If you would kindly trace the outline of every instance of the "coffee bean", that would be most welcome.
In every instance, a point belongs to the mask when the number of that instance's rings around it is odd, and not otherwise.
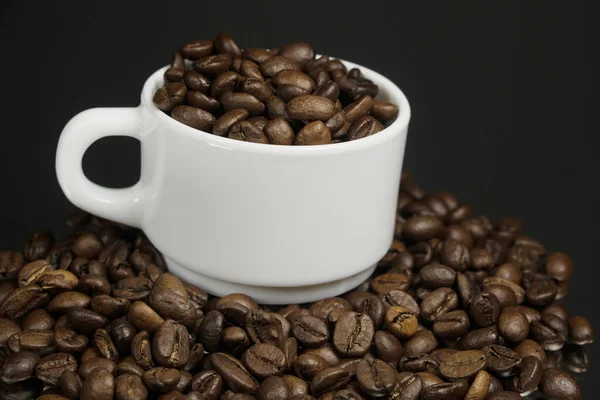
[[[289,58],[303,67],[310,61],[314,59],[315,53],[313,47],[309,43],[303,42],[292,42],[281,47],[278,54],[281,56]]]
[[[0,380],[6,384],[14,384],[12,383],[23,381],[34,376],[34,369],[40,358],[38,355],[30,351],[20,351],[7,356],[0,369]]]
[[[161,367],[157,367],[145,371],[142,378],[145,385],[152,391],[163,393],[173,390],[181,378],[181,374],[177,369]]]
[[[232,139],[243,141],[259,143],[268,143],[268,140],[264,133],[257,126],[252,123],[248,121],[242,121],[234,124],[229,131],[228,137]]]
[[[230,54],[225,53],[221,53],[221,54],[205,56],[198,59],[193,63],[193,69],[199,73],[204,75],[208,77],[214,78],[221,73],[228,71],[231,65],[233,60]]]
[[[140,301],[135,301],[129,308],[127,316],[128,320],[135,325],[138,330],[142,331],[144,330],[153,333],[161,326],[164,321],[162,317],[146,304]]]
[[[301,69],[300,65],[289,58],[280,55],[276,55],[269,58],[260,63],[260,69],[264,76],[271,77],[280,71],[285,70],[293,70],[300,71]]]
[[[251,48],[247,48],[243,50],[243,57],[252,61],[259,64],[274,56],[278,54],[278,49]]]
[[[526,396],[533,392],[537,387],[543,375],[542,365],[538,359],[532,356],[528,356],[523,358],[516,375],[507,381],[507,388],[524,396]]]
[[[287,105],[286,110],[288,115],[292,118],[308,121],[314,121],[318,120],[325,121],[332,117],[336,111],[334,103],[329,99],[324,97],[312,95],[302,95],[304,96],[299,96],[291,100]]]
[[[115,318],[126,315],[130,306],[130,302],[128,300],[120,298],[114,298],[107,295],[97,295],[92,299],[91,303],[91,307],[93,311],[97,313],[108,317]]]
[[[48,272],[54,269],[52,265],[45,260],[38,260],[27,264],[23,266],[20,270],[18,274],[18,283],[20,287],[27,286],[33,284],[37,284],[39,277]]]
[[[486,360],[485,353],[480,350],[463,350],[455,353],[449,356],[439,364],[440,373],[445,377],[452,380],[461,379],[468,379],[478,374],[486,365]]]
[[[4,318],[0,318],[0,346],[5,346],[12,335],[16,334],[21,332],[21,328],[15,323],[10,320]],[[23,327],[26,329],[52,329],[52,326],[48,326],[42,320],[40,326],[28,323],[26,318],[23,322]],[[37,310],[29,314],[29,315],[33,315]]]
[[[78,368],[77,361],[71,354],[63,353],[56,353],[47,356],[39,360],[36,365],[35,370],[37,378],[46,383],[52,385],[57,385],[61,376],[65,371],[76,372]]]
[[[216,36],[214,42],[214,46],[216,50],[220,53],[225,53],[229,54],[233,57],[242,57],[242,52],[229,34],[225,33],[221,33]]]
[[[143,375],[144,369],[137,364],[134,358],[130,355],[121,360],[116,366],[114,371],[117,376],[125,374],[137,376],[141,378]]]
[[[15,334],[14,334],[9,338],[8,343],[9,348],[14,352],[18,352],[22,350],[30,350],[42,355],[54,350],[50,347],[54,344],[55,332],[51,330],[26,330]]]
[[[563,253],[558,252],[554,252],[549,254],[546,258],[545,269],[548,275],[552,278],[558,281],[567,281],[571,277],[573,270],[573,264],[569,256]]]
[[[0,280],[11,280],[15,278],[25,263],[25,259],[23,254],[17,252],[5,251],[0,251]]]
[[[241,363],[240,361],[224,353],[214,353],[209,356],[209,358],[212,368],[220,374],[228,386],[233,390],[237,392],[248,393],[255,393],[258,389],[259,384],[256,380]]]
[[[386,313],[384,320],[385,325],[388,331],[389,331],[399,339],[406,339],[412,337],[417,332],[418,326],[418,321],[415,315],[405,308],[400,306],[392,306]]]
[[[77,373],[72,371],[67,370],[62,373],[59,379],[59,385],[61,390],[66,397],[70,399],[75,399],[79,398],[80,393],[82,385],[81,379]]]
[[[417,400],[420,398],[423,387],[423,382],[420,376],[417,374],[409,372],[398,372],[396,383],[391,393],[390,394],[390,398],[394,398],[410,400]]]
[[[496,392],[490,393],[486,399],[487,400],[518,400],[522,399],[520,395],[514,392],[501,390]]]
[[[348,129],[348,133],[350,140],[354,140],[363,138],[374,134],[379,132],[384,129],[383,125],[377,120],[372,117],[367,115],[360,118],[353,122]]]
[[[148,396],[148,391],[143,382],[142,379],[138,376],[128,374],[124,374],[117,377],[115,381],[115,398],[118,400],[145,400]]]
[[[203,57],[213,54],[213,40],[196,40],[183,45],[179,50],[179,51],[183,57],[192,60],[196,60]]]
[[[416,332],[414,336],[407,341],[404,345],[405,354],[408,356],[411,356],[430,353],[437,348],[438,342],[432,331],[428,330],[422,330],[417,332]]]
[[[443,224],[438,218],[430,216],[414,216],[409,218],[408,218],[403,228],[403,236],[414,241],[426,241],[438,235],[443,229]],[[443,263],[446,265],[452,267],[445,262]]]
[[[329,339],[329,331],[326,324],[322,319],[308,315],[304,315],[292,322],[292,332],[300,344],[307,347],[318,347],[326,343]]]
[[[370,95],[366,95],[355,101],[351,103],[344,108],[343,113],[345,118],[348,122],[353,123],[358,120],[368,115],[373,105],[373,99]]]
[[[268,343],[276,346],[280,345],[285,338],[284,337],[282,326],[280,321],[272,314],[259,310],[250,310],[246,316],[246,329],[250,338],[251,338],[254,343]]]
[[[496,345],[491,345],[483,348],[485,355],[488,370],[500,377],[505,377],[513,375],[523,360],[519,354],[507,347]]]
[[[472,330],[460,339],[459,343],[459,347],[464,350],[471,350],[480,349],[486,346],[496,344],[501,344],[502,340],[495,325],[489,327]]]
[[[408,289],[410,282],[407,276],[403,274],[397,273],[387,273],[378,276],[371,281],[370,287],[375,293],[380,294],[387,293],[394,290],[398,290],[403,291]]]
[[[343,356],[352,357],[360,357],[366,354],[372,343],[374,332],[374,325],[372,319],[367,315],[349,311],[341,316],[336,324],[333,336],[333,344],[337,352]]]
[[[88,346],[89,340],[87,336],[79,334],[74,330],[69,328],[64,327],[60,327],[55,330],[54,344],[57,350],[64,352],[72,353],[76,353],[81,352]]]
[[[332,367],[320,371],[313,379],[311,383],[311,392],[316,396],[326,392],[343,388],[350,382],[350,374],[345,369],[337,367]]]
[[[568,327],[566,321],[552,314],[544,314],[540,321],[533,321],[531,324],[531,336],[544,350],[553,351],[561,350],[568,336]]]
[[[116,362],[119,357],[118,351],[112,340],[107,330],[101,329],[97,329],[93,336],[93,340],[94,344],[99,350],[103,357]]]
[[[223,385],[223,380],[221,376],[215,371],[211,370],[205,370],[201,371],[193,377],[190,383],[191,389],[198,392],[202,395],[209,399],[217,399],[221,393]]]
[[[193,70],[186,70],[183,76],[183,81],[190,91],[198,91],[203,93],[208,94],[210,90],[211,84],[210,80],[200,73]]]
[[[256,377],[260,379],[264,379],[270,376],[279,375],[284,373],[286,362],[285,354],[278,348],[270,344],[260,343],[252,346],[242,354],[242,361],[248,370]]]
[[[380,397],[388,395],[392,392],[396,383],[396,371],[388,364],[382,360],[374,359],[372,360],[363,360],[358,363],[356,367],[356,378],[360,389],[367,395],[375,397]]]
[[[397,117],[399,110],[397,106],[391,103],[384,101],[374,100],[371,109],[371,113],[374,117],[383,122],[391,121]]]
[[[115,382],[113,375],[107,370],[100,369],[92,372],[85,380],[81,389],[81,400],[109,400],[113,398]]]
[[[452,287],[456,277],[456,272],[452,269],[442,264],[437,263],[433,263],[425,266],[419,271],[419,275],[424,286],[430,289],[436,289],[440,287]]]
[[[595,336],[594,330],[587,318],[579,316],[575,316],[568,319],[569,336],[569,340],[573,343],[578,345],[582,345],[586,344],[593,343]]]
[[[508,286],[499,284],[488,284],[485,288],[483,293],[489,293],[494,295],[498,300],[500,308],[511,307],[516,306],[518,302],[515,293]]]
[[[290,125],[282,118],[275,118],[269,121],[268,121],[264,128],[264,133],[268,140],[270,144],[287,145],[292,145],[295,140],[295,136],[294,131]]]
[[[426,296],[421,303],[421,317],[428,321],[434,321],[447,312],[454,310],[458,305],[458,298],[455,292],[449,288],[438,288]]]
[[[199,108],[183,105],[181,105],[172,110],[171,116],[179,122],[196,129],[208,132],[212,131],[213,126],[215,122],[215,117],[210,113]]]
[[[468,390],[468,385],[467,381],[463,380],[459,380],[451,383],[441,383],[429,386],[423,389],[422,396],[422,400],[435,400],[439,399],[454,400],[458,400],[463,399]]]
[[[94,298],[94,297],[102,294],[107,295],[111,293],[112,288],[109,281],[105,277],[98,275],[87,274],[81,277],[77,282],[77,290],[82,292]],[[48,284],[45,280],[46,274],[40,278],[40,284]],[[62,281],[66,283],[73,279],[69,278]],[[58,282],[56,282],[51,285],[57,286]],[[53,272],[65,271],[63,270],[58,270]]]
[[[513,263],[505,263],[497,267],[495,273],[495,277],[502,278],[506,280],[510,281],[518,285],[521,281],[522,275],[521,271],[519,267]]]
[[[420,315],[420,310],[419,306],[413,297],[401,290],[391,290],[386,293],[379,295],[386,310],[394,306],[401,306],[407,309],[416,316]]]
[[[477,374],[465,396],[465,399],[470,400],[482,400],[486,399],[489,391],[490,385],[490,375],[486,371],[482,370],[477,373]]]
[[[574,378],[567,373],[555,368],[550,368],[545,370],[539,385],[540,392],[546,397],[554,399],[581,399],[581,390]]]
[[[44,230],[40,230],[25,242],[24,255],[29,261],[33,261],[45,258],[50,250],[54,243],[54,238],[51,232]]]
[[[523,288],[517,284],[509,280],[499,277],[486,277],[483,282],[483,287],[486,291],[488,287],[492,285],[501,285],[506,287],[510,289],[514,294],[515,300],[517,304],[523,303],[525,296],[525,292]],[[500,293],[500,289],[496,288],[490,291],[495,294],[500,301],[500,299],[497,293]],[[505,264],[508,265],[513,265],[511,264]],[[502,303],[502,301],[499,302]]]
[[[470,327],[470,323],[469,318],[466,312],[462,310],[455,310],[443,314],[437,317],[437,318],[433,325],[433,332],[439,337],[445,339],[456,339],[466,334]]]
[[[495,324],[499,317],[500,313],[500,305],[498,299],[491,293],[482,293],[481,295],[477,295],[471,300],[469,308],[469,314],[472,322],[481,327],[487,327]]]
[[[314,354],[303,354],[298,356],[293,364],[293,370],[295,374],[299,377],[310,381],[315,376],[321,371],[331,366],[326,362],[326,360],[319,356]]]
[[[526,339],[529,333],[529,322],[524,314],[520,310],[513,307],[507,307],[501,311],[498,321],[498,328],[501,335],[507,340],[515,343],[519,343]]]
[[[154,358],[158,365],[170,368],[181,368],[187,364],[189,353],[189,336],[186,328],[182,325],[166,319],[155,333],[152,342],[152,351]]]
[[[209,113],[216,113],[221,109],[221,104],[216,98],[210,97],[203,93],[198,91],[189,91],[186,98],[188,104],[193,107],[203,110]]]
[[[313,121],[301,129],[298,133],[295,140],[295,145],[318,145],[331,143],[331,134],[328,128],[320,121]]]
[[[153,103],[161,110],[165,112],[171,112],[177,107],[183,104],[187,94],[187,87],[182,82],[171,82],[164,87],[157,90],[153,97]]]

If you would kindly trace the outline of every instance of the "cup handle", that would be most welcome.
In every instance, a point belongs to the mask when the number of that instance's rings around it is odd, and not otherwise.
[[[98,185],[86,178],[82,168],[82,158],[89,146],[99,139],[110,136],[128,136],[141,140],[141,113],[139,107],[129,108],[96,108],[83,111],[71,119],[62,131],[59,141],[56,156],[56,170],[58,181],[67,198],[78,207],[103,218],[118,222],[134,227],[141,227],[142,217],[142,188],[140,182],[128,188],[118,189],[109,188]]]

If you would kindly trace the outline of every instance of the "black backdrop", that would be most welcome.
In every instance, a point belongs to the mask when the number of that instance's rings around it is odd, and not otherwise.
[[[599,272],[597,258],[600,193],[597,177],[600,163],[592,137],[597,135],[597,124],[592,132],[591,56],[592,52],[591,11],[581,2],[441,1],[437,2],[323,1],[286,2],[274,0],[259,2],[194,1],[94,2],[63,2],[4,0],[0,6],[1,91],[0,98],[0,248],[21,249],[23,239],[40,226],[65,234],[64,217],[71,207],[57,185],[54,170],[55,147],[62,128],[75,113],[96,106],[132,106],[138,104],[141,86],[150,73],[170,60],[171,52],[186,40],[212,38],[218,31],[228,31],[242,47],[276,47],[292,40],[308,40],[321,52],[361,63],[388,76],[405,91],[413,110],[404,165],[426,189],[454,191],[462,201],[472,204],[477,212],[493,217],[518,216],[524,219],[526,233],[542,240],[548,249],[564,251],[572,256],[576,268],[566,305],[571,313],[588,315],[600,330],[600,316],[596,310]],[[87,175],[101,184],[123,188],[136,181],[139,173],[139,146],[133,139],[105,139],[90,149],[83,162]],[[592,381],[599,376],[593,368],[583,380],[585,399],[599,398],[600,390]],[[593,362],[598,360],[600,344],[590,348]]]

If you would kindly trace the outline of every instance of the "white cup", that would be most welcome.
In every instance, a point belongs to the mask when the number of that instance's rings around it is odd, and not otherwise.
[[[153,105],[153,93],[162,86],[165,67],[152,74],[143,87],[140,106],[132,108],[94,108],[78,114],[64,128],[57,148],[56,169],[59,183],[69,200],[77,206],[101,217],[143,229],[146,235],[163,254],[171,272],[214,295],[242,292],[265,304],[302,303],[342,293],[360,284],[371,274],[377,262],[387,251],[393,239],[397,197],[410,113],[408,101],[399,88],[382,75],[354,63],[344,62],[348,68],[359,67],[365,77],[379,85],[380,98],[399,105],[399,118],[380,133],[355,141],[319,146],[285,146],[258,144],[233,140],[194,129],[174,120]],[[82,158],[87,148],[97,140],[107,136],[131,136],[141,141],[142,161],[140,181],[128,189],[113,189],[100,186],[88,180],[82,171]]]

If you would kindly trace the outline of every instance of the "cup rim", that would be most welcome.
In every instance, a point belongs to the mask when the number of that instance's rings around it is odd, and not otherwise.
[[[389,79],[375,71],[361,65],[338,58],[348,69],[359,68],[364,77],[371,80],[379,86],[380,92],[385,92],[391,101],[399,107],[399,113],[395,121],[377,134],[356,140],[338,143],[304,146],[266,144],[240,141],[220,136],[188,126],[175,120],[155,106],[152,100],[155,91],[164,84],[164,72],[169,68],[168,64],[151,74],[144,84],[141,96],[141,105],[156,118],[182,134],[192,137],[198,140],[209,140],[211,145],[232,150],[245,151],[256,153],[284,154],[292,156],[296,155],[319,154],[337,154],[358,151],[380,145],[389,141],[406,131],[411,117],[411,109],[407,98],[400,88]]]

